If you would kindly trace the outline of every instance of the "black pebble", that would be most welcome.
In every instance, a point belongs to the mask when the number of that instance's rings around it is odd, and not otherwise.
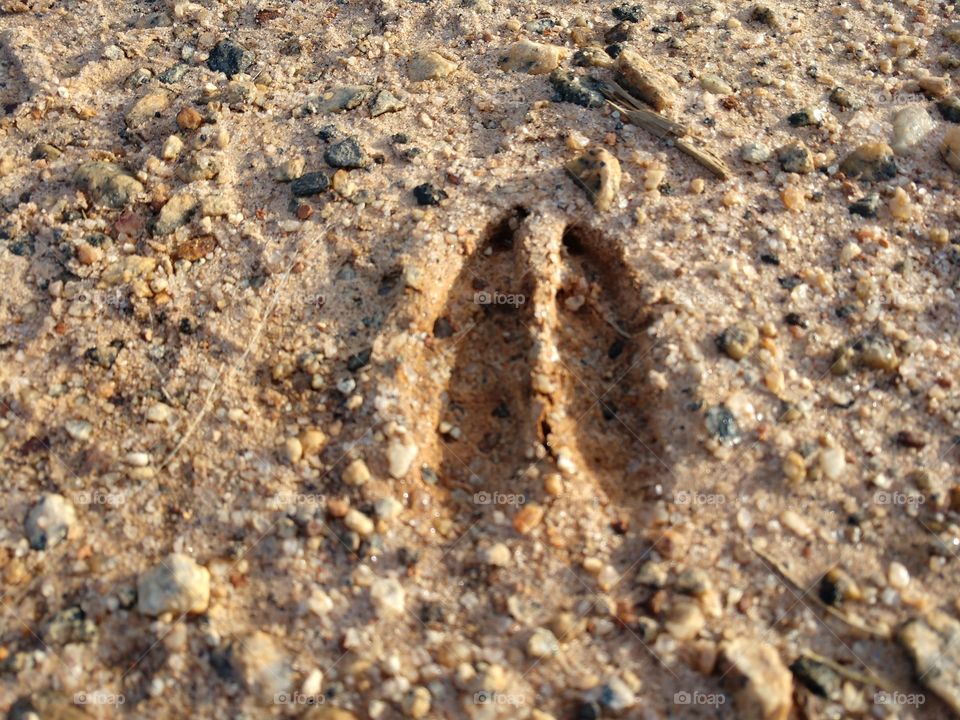
[[[644,18],[645,14],[644,8],[639,4],[626,4],[615,7],[612,11],[613,16],[619,21],[639,22]]]
[[[576,720],[598,720],[601,716],[601,709],[598,703],[591,701],[584,701],[577,707],[575,716]]]
[[[937,104],[937,109],[944,120],[953,123],[960,123],[960,99],[954,96],[940,100]]]
[[[317,137],[326,142],[331,142],[336,140],[341,137],[340,131],[333,125],[328,124],[317,130]]]
[[[803,328],[807,328],[807,323],[799,314],[791,312],[785,315],[785,322],[789,325]]]
[[[207,63],[209,70],[222,72],[231,77],[242,72],[253,63],[254,57],[245,48],[231,40],[227,39],[218,43],[210,53]]]
[[[414,188],[413,192],[418,204],[422,206],[434,205],[439,205],[441,201],[449,197],[444,190],[436,188],[431,183],[425,183]]]
[[[291,184],[291,189],[295,197],[302,197],[311,196],[325,191],[329,186],[329,180],[323,172],[311,172],[303,175],[295,180]]]
[[[347,368],[350,372],[354,372],[364,367],[369,363],[372,353],[372,349],[368,348],[348,357],[347,364]]]
[[[610,57],[614,59],[618,58],[624,48],[621,43],[615,43],[608,45],[605,49],[605,51]]]
[[[867,218],[875,218],[878,212],[880,201],[879,195],[875,194],[871,194],[857,200],[848,207],[850,214],[857,215]]]

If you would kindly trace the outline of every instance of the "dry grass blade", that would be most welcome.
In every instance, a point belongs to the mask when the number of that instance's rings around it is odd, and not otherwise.
[[[819,597],[810,594],[801,584],[794,580],[782,566],[770,556],[751,545],[750,550],[765,562],[786,583],[798,593],[801,600],[810,599],[825,612],[850,627],[869,636],[887,641],[892,639],[892,632],[887,628],[870,626],[858,618],[850,617],[824,602]]]
[[[683,138],[678,138],[675,144],[680,150],[695,160],[719,178],[725,180],[732,176],[732,173],[728,166],[716,155],[708,150],[696,147],[690,140]]]
[[[687,134],[687,130],[684,126],[638,104],[638,101],[619,85],[613,82],[603,81],[599,87],[601,92],[614,107],[624,114],[636,125],[642,127],[660,138],[671,137],[682,137]]]
[[[692,141],[686,138],[688,131],[686,127],[655,112],[641,106],[638,101],[616,82],[603,81],[598,87],[610,104],[621,112],[634,124],[647,130],[659,138],[674,138],[677,147],[720,179],[727,179],[733,175],[730,168],[713,152],[696,146]]]
[[[818,654],[810,650],[803,650],[801,655],[828,667],[838,674],[846,679],[866,685],[872,685],[883,689],[891,693],[896,687],[892,681],[871,672],[867,673],[861,673],[838,663],[830,658]]]

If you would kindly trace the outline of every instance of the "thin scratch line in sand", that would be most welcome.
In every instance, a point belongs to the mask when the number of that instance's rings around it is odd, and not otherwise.
[[[215,391],[219,385],[228,364],[223,361],[198,413],[184,434],[160,465],[160,470],[168,466],[195,432],[206,413],[208,409]],[[238,361],[230,370],[234,370],[244,365],[247,358],[261,335],[266,324],[277,305],[281,291],[285,286],[302,252],[298,251],[294,255],[292,262],[284,273],[278,286],[271,298],[270,303],[252,337]],[[317,234],[315,238],[324,237],[330,228],[330,224],[326,224]],[[307,246],[308,251],[318,242],[316,238]]]

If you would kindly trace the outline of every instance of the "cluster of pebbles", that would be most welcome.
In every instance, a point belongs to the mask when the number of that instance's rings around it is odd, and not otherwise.
[[[960,15],[951,4],[853,2],[490,2],[486,0],[362,0],[332,3],[163,0],[154,4],[0,1],[0,442],[0,710],[16,720],[112,717],[569,719],[691,717],[948,717],[960,715],[960,522],[957,292],[960,275]]]

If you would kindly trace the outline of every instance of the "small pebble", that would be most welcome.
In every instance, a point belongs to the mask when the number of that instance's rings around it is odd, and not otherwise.
[[[543,628],[537,628],[527,641],[527,652],[531,657],[541,659],[551,657],[560,652],[560,646],[556,637],[549,629]]]
[[[210,573],[206,568],[196,563],[191,557],[181,554],[171,554],[151,569],[141,575],[137,584],[138,609],[141,614],[155,616],[166,613],[182,614],[186,613],[199,614],[205,612],[209,604],[210,592]]]
[[[935,123],[925,108],[919,105],[910,105],[898,111],[893,118],[893,132],[890,146],[896,155],[909,155],[922,143],[935,127]]]
[[[533,75],[538,75],[550,73],[557,68],[562,58],[566,53],[565,49],[556,45],[537,43],[525,39],[512,44],[498,59],[498,66],[502,71],[515,72],[521,72]]]
[[[898,590],[903,590],[910,584],[910,574],[906,567],[900,563],[895,561],[890,563],[887,573],[887,579],[890,586]]]
[[[610,210],[619,196],[621,176],[620,163],[610,152],[601,147],[593,146],[577,158],[567,163],[566,171],[578,186],[586,192],[597,210],[603,212]]]
[[[420,82],[445,78],[455,71],[458,65],[433,50],[416,54],[409,60],[407,71],[408,76],[411,81]]]
[[[63,496],[52,494],[45,494],[37,504],[32,508],[27,516],[25,525],[26,535],[31,548],[35,550],[46,550],[51,549],[59,544],[68,537],[71,529],[76,524],[76,510],[72,502]]]

